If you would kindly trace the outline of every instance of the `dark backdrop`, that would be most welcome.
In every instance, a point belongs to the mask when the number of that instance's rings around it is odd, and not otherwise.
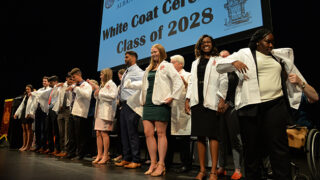
[[[99,80],[99,73],[96,71],[99,47],[99,41],[102,0],[73,1],[69,0],[59,0],[53,1],[35,0],[31,1],[21,0],[2,0],[0,3],[0,37],[1,49],[0,54],[1,66],[1,78],[3,79],[1,84],[0,113],[2,118],[3,105],[4,99],[13,98],[23,93],[26,84],[31,84],[37,89],[41,87],[42,76],[58,75],[62,81],[67,73],[74,67],[79,67],[83,72],[85,78],[91,78]],[[290,47],[294,49],[295,55],[295,63],[310,84],[312,85],[319,91],[317,60],[316,54],[318,49],[317,41],[318,37],[317,25],[318,19],[316,6],[311,5],[310,1],[277,1],[273,0],[271,4],[272,25],[276,39],[276,47]],[[247,47],[248,39],[219,47],[220,50],[225,49],[233,52],[243,47]],[[191,63],[194,59],[193,51],[188,52],[182,52],[186,60],[186,70],[190,70]],[[118,82],[116,76],[113,81]],[[174,54],[169,53],[169,56]]]

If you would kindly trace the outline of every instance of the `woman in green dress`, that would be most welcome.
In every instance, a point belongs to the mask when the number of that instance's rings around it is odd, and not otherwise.
[[[151,49],[151,58],[150,63],[145,72],[142,83],[142,90],[140,98],[140,101],[143,106],[143,115],[142,115],[145,137],[151,161],[151,164],[149,168],[145,173],[146,175],[157,176],[164,175],[166,171],[164,162],[167,149],[167,144],[166,131],[167,125],[171,118],[171,109],[170,105],[173,99],[178,99],[183,88],[183,83],[178,73],[175,69],[173,65],[165,60],[167,56],[164,47],[159,44],[154,44]],[[156,130],[158,140],[157,142],[154,136],[155,130]],[[157,163],[157,150],[159,154],[159,160]]]

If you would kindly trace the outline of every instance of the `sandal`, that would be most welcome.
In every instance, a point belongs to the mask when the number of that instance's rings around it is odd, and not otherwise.
[[[198,175],[194,178],[198,180],[206,179],[206,172],[204,171],[199,171]]]
[[[218,176],[216,172],[210,172],[209,179],[210,180],[218,180]]]
[[[157,167],[157,162],[151,162],[149,169],[143,174],[147,175],[151,175],[153,172]],[[155,166],[151,169],[150,169],[153,164]]]
[[[160,176],[164,176],[166,173],[166,169],[164,164],[160,163],[158,163],[156,168],[151,174],[151,176],[155,177]],[[162,166],[163,168],[161,172],[160,173],[156,173],[156,169],[159,167]]]

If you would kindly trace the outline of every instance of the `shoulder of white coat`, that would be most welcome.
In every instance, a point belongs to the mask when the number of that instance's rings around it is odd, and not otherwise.
[[[272,50],[272,54],[281,58],[286,58],[284,59],[291,60],[293,63],[294,59],[294,55],[293,50],[292,48],[280,48],[278,49],[274,49]]]

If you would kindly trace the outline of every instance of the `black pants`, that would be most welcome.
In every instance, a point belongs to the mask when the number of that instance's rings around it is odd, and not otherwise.
[[[48,148],[51,152],[55,149],[58,151],[60,151],[60,139],[58,126],[57,119],[57,114],[51,109],[49,109],[49,113],[46,119],[45,128],[46,126],[45,131],[48,143]]]
[[[191,140],[189,135],[182,136],[178,136],[167,134],[168,144],[168,149],[167,151],[166,162],[165,162],[167,169],[168,167],[169,169],[173,162],[174,152],[178,151],[180,155],[181,165],[182,166],[186,166],[187,168],[191,168],[192,166],[191,147],[190,149],[191,144]]]
[[[77,155],[82,157],[85,156],[88,150],[88,141],[91,136],[90,134],[91,130],[90,127],[91,127],[87,118],[76,116],[71,115],[69,119],[68,130],[69,142],[67,145],[67,150],[69,155],[73,156]]]
[[[120,114],[121,138],[122,145],[123,151],[123,159],[127,161],[132,162],[140,163],[140,149],[139,140],[138,127],[140,116],[133,111],[127,104],[123,104]]]
[[[261,171],[262,157],[269,155],[275,180],[292,180],[291,174],[290,159],[287,134],[286,133],[286,125],[288,117],[288,110],[284,98],[278,98],[278,99],[259,104],[258,105],[258,111],[256,116],[250,117],[241,116],[239,121],[241,128],[241,134],[244,145],[245,174],[247,180],[256,180],[261,179]]]
[[[36,143],[36,147],[37,149],[42,148],[46,149],[46,142],[47,140],[44,133],[45,131],[45,127],[46,113],[41,110],[40,106],[38,106],[38,107],[35,114],[35,129]]]

